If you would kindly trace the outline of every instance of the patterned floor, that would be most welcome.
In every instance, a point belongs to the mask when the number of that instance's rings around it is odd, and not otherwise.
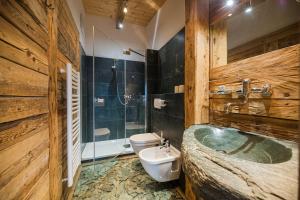
[[[76,188],[74,193],[73,200],[78,200],[132,200],[179,200],[183,199],[173,183],[159,183],[153,180],[144,170],[138,158],[130,156],[132,157],[119,158],[108,161],[102,161],[96,164],[94,173],[94,165],[84,166],[83,168]]]

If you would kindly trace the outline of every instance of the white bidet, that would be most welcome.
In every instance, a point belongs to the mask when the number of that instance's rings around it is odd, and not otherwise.
[[[181,153],[175,147],[171,146],[168,148],[159,146],[148,148],[147,148],[140,151],[139,153],[139,157],[142,164],[146,172],[154,179],[159,182],[165,182],[174,180],[178,179],[180,174],[181,168]],[[169,152],[168,151],[169,148]]]

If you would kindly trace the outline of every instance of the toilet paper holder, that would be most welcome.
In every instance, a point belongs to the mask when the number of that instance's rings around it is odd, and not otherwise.
[[[159,109],[160,109],[167,106],[168,102],[169,101],[158,98],[155,98],[154,101],[154,108]]]

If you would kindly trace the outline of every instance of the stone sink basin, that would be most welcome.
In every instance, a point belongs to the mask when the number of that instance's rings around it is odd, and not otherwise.
[[[280,200],[285,199],[290,200],[294,200],[298,199],[298,172],[299,166],[298,145],[294,142],[263,136],[256,133],[248,133],[242,132],[236,129],[222,128],[211,125],[194,125],[185,130],[181,150],[183,162],[182,161],[183,170],[190,181],[194,192],[199,199],[231,200],[252,199],[276,199]]]
[[[242,132],[236,129],[226,128],[220,128],[208,126],[204,126],[197,129],[194,133],[195,137],[199,142],[208,147],[218,152],[241,159],[261,163],[271,164],[285,162],[291,159],[292,155],[292,149],[288,148],[281,144],[275,141],[268,138],[253,134]]]

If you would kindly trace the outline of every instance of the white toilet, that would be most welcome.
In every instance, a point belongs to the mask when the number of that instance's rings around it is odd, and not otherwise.
[[[140,151],[146,148],[148,148],[156,146],[160,144],[160,138],[157,134],[153,133],[144,133],[142,134],[138,134],[134,135],[129,138],[130,142],[135,153],[138,155]]]
[[[179,178],[181,169],[181,153],[176,148],[171,145],[170,147],[170,151],[168,152],[166,147],[161,148],[160,146],[144,149],[139,152],[139,157],[142,164],[146,172],[154,179],[159,182],[165,182],[175,180]]]

